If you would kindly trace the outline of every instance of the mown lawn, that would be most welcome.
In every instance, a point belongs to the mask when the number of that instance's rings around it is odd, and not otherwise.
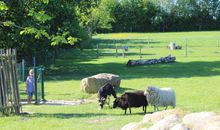
[[[177,97],[177,108],[185,112],[206,111],[211,111],[220,112],[220,49],[218,46],[218,38],[220,32],[185,32],[183,33],[128,33],[102,34],[95,36],[91,44],[99,45],[99,58],[97,58],[97,53],[96,49],[84,49],[83,53],[79,49],[72,50],[68,50],[57,59],[55,64],[50,66],[50,70],[45,74],[45,96],[47,100],[75,100],[85,98],[93,101],[93,102],[76,106],[60,106],[38,105],[25,105],[22,107],[24,112],[28,112],[33,114],[5,117],[0,118],[1,130],[8,130],[14,129],[19,130],[25,130],[29,129],[36,130],[42,129],[43,130],[81,130],[85,129],[90,130],[115,130],[119,129],[128,122],[139,121],[144,117],[141,108],[132,109],[132,115],[124,115],[122,109],[112,109],[106,108],[102,110],[98,110],[98,104],[96,101],[96,94],[87,94],[80,91],[80,79],[99,73],[113,73],[121,76],[121,87],[117,89],[118,95],[122,94],[124,91],[145,90],[148,85],[153,85],[161,87],[171,87],[175,89]],[[159,58],[170,54],[177,57],[176,63],[151,65],[132,67],[126,67],[126,64],[129,59],[140,59],[140,45],[142,48],[142,59]],[[129,45],[129,50],[124,58],[120,56],[116,57],[115,46]],[[182,50],[169,51],[166,47],[172,41],[183,47]],[[21,98],[25,98],[24,88],[24,84],[20,84]],[[187,58],[185,47],[186,41],[188,47]],[[153,108],[149,105],[148,112],[152,112]],[[122,50],[118,49],[118,55],[121,55]],[[148,42],[150,38],[150,44]]]

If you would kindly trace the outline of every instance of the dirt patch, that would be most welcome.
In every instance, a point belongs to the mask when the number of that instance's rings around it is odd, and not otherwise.
[[[46,105],[78,105],[86,103],[92,102],[92,100],[82,99],[78,100],[69,101],[63,100],[49,100],[44,103]]]
[[[109,121],[110,121],[114,120],[111,118],[95,118],[97,119],[92,119],[88,120],[88,123],[101,123]]]
[[[64,100],[51,100],[43,101],[39,102],[39,105],[78,105],[86,103],[95,102],[92,100],[85,99],[81,99],[79,100],[74,100],[70,101]],[[23,105],[27,105],[27,102],[23,101],[20,103]],[[34,101],[30,104],[34,104],[35,102]]]

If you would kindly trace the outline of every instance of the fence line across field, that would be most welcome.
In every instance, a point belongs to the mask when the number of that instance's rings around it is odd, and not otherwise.
[[[219,56],[220,52],[220,40],[218,39],[208,39],[193,40],[188,38],[184,38],[182,39],[178,39],[170,41],[166,40],[162,41],[156,41],[154,42],[152,38],[150,43],[148,39],[148,41],[143,44],[141,44],[141,42],[134,41],[138,43],[139,44],[135,44],[131,42],[130,43],[126,43],[126,41],[118,42],[116,41],[118,40],[113,40],[113,43],[103,44],[104,43],[98,44],[96,44],[96,51],[98,52],[96,57],[115,56],[116,58],[119,57],[123,57],[136,56],[140,58],[144,57],[145,56],[151,56],[160,55],[161,51],[164,53],[163,56],[171,54],[183,57],[191,57],[195,56],[197,57],[199,56],[204,57],[215,56]],[[182,48],[179,50],[170,50],[166,47],[172,42],[173,42]],[[204,52],[204,49],[206,53],[200,53],[200,51]],[[154,44],[158,42],[162,44]],[[143,39],[139,40],[142,41],[142,40]],[[153,54],[150,53],[155,53]]]

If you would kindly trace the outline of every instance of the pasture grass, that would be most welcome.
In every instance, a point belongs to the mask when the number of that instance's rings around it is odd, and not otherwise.
[[[176,90],[177,102],[177,108],[185,112],[212,111],[220,113],[220,64],[219,55],[220,49],[217,45],[217,36],[219,36],[220,32],[185,32],[183,33],[126,33],[102,34],[95,36],[91,44],[98,44],[100,48],[99,53],[99,58],[97,58],[97,53],[96,49],[85,49],[81,52],[79,49],[72,50],[68,50],[57,59],[55,64],[51,65],[45,76],[45,96],[47,100],[70,100],[87,99],[92,100],[92,102],[80,105],[72,106],[30,105],[25,105],[22,107],[24,112],[28,112],[32,114],[25,114],[17,116],[0,117],[1,130],[9,130],[13,129],[20,130],[24,130],[29,129],[36,130],[40,129],[45,130],[71,130],[69,129],[80,130],[84,129],[91,130],[118,130],[124,125],[130,122],[142,120],[144,115],[141,108],[133,108],[131,115],[124,115],[124,111],[120,109],[110,109],[106,107],[102,110],[98,110],[97,98],[96,94],[89,94],[83,93],[80,89],[80,79],[99,73],[113,73],[121,76],[121,85],[116,90],[119,96],[126,91],[145,90],[147,86],[152,85],[160,87],[171,87]],[[177,57],[176,63],[150,65],[131,67],[126,67],[126,64],[129,59],[140,59],[139,52],[139,46],[143,47],[142,52],[142,59],[159,58],[170,54]],[[124,58],[120,56],[115,57],[115,42],[118,46],[129,45],[129,50]],[[166,47],[174,39],[177,44],[184,46],[182,50],[169,51]],[[26,98],[24,83],[19,84],[21,97],[22,99]],[[185,56],[185,47],[184,38],[188,36],[188,57]],[[153,112],[153,107],[149,106],[147,112]],[[149,46],[148,39],[152,39]],[[118,54],[121,54],[121,50],[118,50]]]

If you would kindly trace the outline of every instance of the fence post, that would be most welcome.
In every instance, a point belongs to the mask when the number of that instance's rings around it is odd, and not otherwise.
[[[97,58],[99,58],[99,48],[98,43],[96,47],[97,51]]]
[[[48,53],[48,49],[46,49],[45,52],[45,63],[46,71],[48,68],[48,55],[47,57]]]
[[[24,83],[25,79],[25,61],[26,60],[22,59],[22,71],[21,69],[22,73],[22,80]]]
[[[34,70],[34,74],[35,88],[35,104],[37,104],[37,72],[36,63],[36,59],[34,55],[33,60]]]
[[[122,56],[124,59],[125,55],[125,50],[126,49],[122,48]]]
[[[187,46],[188,42],[187,44],[188,40],[186,37],[185,42],[185,48],[186,46],[185,54],[186,58],[188,55],[188,44]]]
[[[117,44],[115,44],[116,50],[116,57],[118,57],[118,49]]]
[[[140,60],[142,57],[141,49],[142,49],[140,45]]]
[[[38,88],[37,83],[37,67],[34,67],[34,75],[35,89],[35,104],[39,103],[37,101],[37,86]]]
[[[36,58],[37,57],[33,56],[33,66],[36,67]]]
[[[44,90],[44,71],[43,67],[40,68],[41,78],[41,92],[42,90],[41,94],[42,93],[41,97],[43,101],[45,101]]]

